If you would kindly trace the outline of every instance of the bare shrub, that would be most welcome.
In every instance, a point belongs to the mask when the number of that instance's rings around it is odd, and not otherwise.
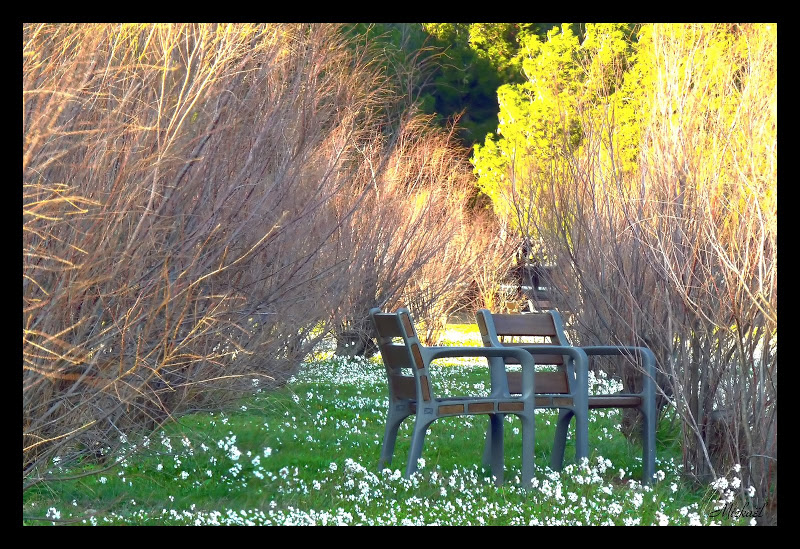
[[[330,261],[332,237],[343,220],[328,210],[362,168],[357,145],[370,142],[386,89],[366,58],[345,43],[332,25],[158,25],[24,25],[23,42],[23,481],[37,483],[48,460],[58,454],[64,462],[111,451],[121,434],[138,427],[154,427],[171,415],[209,404],[208,398],[256,378],[269,385],[282,384],[339,307],[336,286],[346,268]]]
[[[514,279],[515,257],[519,250],[515,231],[509,231],[507,220],[495,216],[492,212],[479,210],[472,213],[469,223],[469,236],[470,246],[477,258],[472,264],[471,275],[471,291],[465,299],[463,295],[459,306],[472,317],[481,308],[499,312],[520,311],[523,300],[518,288],[520,280]]]
[[[546,260],[555,264],[556,305],[572,312],[570,327],[575,340],[583,344],[639,344],[649,346],[658,356],[660,405],[672,407],[681,420],[685,471],[702,482],[723,474],[735,463],[743,466],[742,493],[751,484],[756,488],[755,505],[767,503],[777,512],[777,294],[776,47],[774,31],[763,25],[655,25],[652,30],[649,54],[655,83],[644,105],[638,167],[634,170],[623,169],[619,148],[619,124],[612,105],[599,96],[600,111],[588,104],[579,105],[580,146],[565,141],[554,145],[555,157],[547,169],[530,167],[528,180],[513,179],[506,192],[528,237],[540,242]],[[635,390],[636,365],[614,365],[628,390]]]
[[[340,258],[349,260],[345,278],[351,282],[346,316],[340,321],[336,334],[339,341],[338,354],[371,353],[368,310],[373,307],[393,309],[401,305],[409,306],[420,321],[429,328],[428,340],[434,339],[442,320],[454,303],[454,296],[463,291],[468,283],[468,272],[475,255],[468,252],[468,234],[462,219],[468,199],[471,180],[463,152],[457,149],[452,133],[432,128],[429,117],[408,115],[393,138],[382,145],[379,141],[371,142],[372,148],[363,150],[365,171],[361,180],[367,192],[358,208],[339,231]]]
[[[650,252],[650,263],[671,295],[665,293],[663,324],[680,327],[674,337],[665,340],[665,365],[680,415],[685,418],[685,462],[688,469],[701,477],[714,476],[735,462],[744,466],[744,479],[758,489],[757,502],[777,506],[777,232],[776,47],[774,31],[763,25],[693,26],[687,32],[692,40],[675,41],[673,27],[659,27],[652,37],[662,77],[656,82],[651,123],[645,135],[642,166],[655,213],[641,237]],[[737,46],[721,54],[723,61],[737,70],[720,72],[713,62],[718,59],[714,39],[723,32],[735,37]],[[687,56],[686,48],[694,48],[690,77],[680,71],[671,60]],[[684,108],[670,122],[664,112],[676,99]]]

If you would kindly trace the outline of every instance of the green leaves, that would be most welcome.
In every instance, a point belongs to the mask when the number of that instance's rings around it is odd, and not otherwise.
[[[629,167],[637,154],[638,137],[636,112],[640,102],[635,94],[641,78],[624,79],[636,53],[636,43],[632,41],[634,26],[628,24],[606,23],[585,25],[582,39],[570,25],[553,26],[543,38],[532,32],[521,32],[518,60],[525,82],[502,85],[497,92],[499,109],[497,138],[487,137],[483,146],[476,146],[473,159],[479,187],[492,198],[497,212],[502,215],[508,213],[509,203],[522,195],[533,202],[540,194],[540,187],[553,171],[567,169],[564,159],[566,151],[578,153],[585,147],[584,134],[587,127],[596,129],[608,127],[609,119],[613,119],[626,145],[624,160]]]

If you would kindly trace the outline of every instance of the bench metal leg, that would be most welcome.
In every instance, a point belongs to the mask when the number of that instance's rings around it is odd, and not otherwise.
[[[486,439],[483,457],[483,465],[492,467],[493,474],[498,478],[498,484],[502,483],[502,478],[497,472],[504,474],[501,460],[497,466],[493,458],[494,452],[498,452],[502,461],[503,444],[502,445],[505,414],[497,414],[490,417],[490,423],[487,429]],[[535,465],[535,421],[519,414],[522,425],[522,482],[524,488],[528,488],[533,478]],[[493,436],[492,428],[496,421],[499,426],[499,435]],[[495,444],[494,440],[500,440],[499,444]]]
[[[588,432],[588,410],[583,413],[575,414],[576,424],[576,462],[580,462],[584,458],[588,459],[589,455]]]
[[[535,422],[532,417],[520,415],[519,417],[522,423],[522,485],[524,489],[530,489],[534,473],[535,451]]]
[[[556,427],[553,448],[551,456],[551,469],[558,471],[562,470],[564,458],[567,436],[571,419],[575,413],[570,409],[560,409]]]
[[[504,415],[496,414],[491,414],[490,417],[489,431],[487,437],[487,448],[490,454],[491,473],[495,476],[495,482],[498,486],[504,483],[504,443],[503,428]]]
[[[394,412],[390,411],[386,422],[386,426],[381,453],[378,465],[378,471],[382,470],[390,465],[392,461],[398,430],[400,425],[404,419],[410,415],[408,412],[403,413]]]
[[[492,416],[489,416],[490,420],[487,427],[482,463],[484,467],[491,467],[492,463]],[[495,417],[499,418],[501,427],[502,428],[504,419],[506,414],[496,414]]]
[[[571,420],[574,415],[575,419],[575,428],[576,432],[575,443],[575,454],[576,462],[580,462],[583,457],[588,458],[589,454],[588,435],[588,414],[584,413],[577,413],[573,410],[568,408],[561,408],[557,422],[550,467],[554,470],[560,471],[563,467],[567,437]]]
[[[406,470],[405,477],[410,477],[418,468],[417,462],[421,456],[427,429],[433,420],[424,420],[421,415],[417,412],[411,443]]]
[[[655,357],[648,348],[641,351],[644,372],[642,390],[642,405],[640,409],[642,414],[643,484],[652,484],[655,472],[655,455],[656,433],[658,412],[656,406]]]
[[[642,411],[642,423],[643,467],[643,484],[652,484],[655,471],[655,450],[656,428],[656,411],[648,409]],[[651,408],[646,405],[645,408]]]

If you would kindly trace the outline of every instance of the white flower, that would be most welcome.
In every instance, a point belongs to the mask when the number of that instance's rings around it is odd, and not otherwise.
[[[102,484],[105,484],[107,482],[107,478],[104,476],[103,476],[99,478],[99,482]]]
[[[624,469],[620,468],[619,471],[619,478],[622,479],[624,478],[625,474],[625,473]]]
[[[53,507],[50,507],[47,512],[46,517],[49,518],[56,520],[60,519],[61,516],[60,511]]]
[[[423,469],[425,467],[426,463],[425,459],[421,457],[417,459],[417,465],[419,469]]]
[[[330,472],[334,472],[337,471],[338,467],[338,466],[335,462],[331,462],[329,468]]]
[[[737,463],[733,468],[736,473],[739,473],[741,470],[741,465]]]
[[[678,487],[676,483],[672,483],[670,487],[670,488],[673,493],[677,492],[678,488]]]
[[[748,494],[751,498],[755,496],[755,492],[756,492],[755,488],[753,486],[749,486],[748,490]]]

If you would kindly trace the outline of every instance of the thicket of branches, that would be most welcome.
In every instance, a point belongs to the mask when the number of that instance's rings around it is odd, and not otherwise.
[[[24,25],[23,30],[23,486],[52,479],[43,472],[55,455],[65,464],[114,454],[119,438],[136,429],[151,429],[175,414],[216,406],[242,389],[281,385],[324,333],[362,322],[370,306],[413,302],[422,319],[440,314],[440,301],[461,284],[469,263],[462,219],[468,176],[448,134],[428,128],[427,120],[409,115],[397,120],[396,95],[368,48],[349,43],[334,25]],[[452,278],[440,279],[426,267],[434,262]]]
[[[661,408],[672,407],[680,420],[685,471],[703,482],[716,477],[735,464],[743,465],[743,491],[751,484],[756,488],[755,505],[765,504],[777,513],[777,228],[776,47],[774,30],[766,25],[646,25],[639,38],[635,79],[623,81],[625,65],[611,34],[595,34],[586,54],[565,54],[580,81],[586,80],[586,94],[567,106],[562,95],[555,99],[547,155],[526,155],[522,146],[504,172],[510,181],[499,191],[514,211],[524,234],[540,244],[543,257],[557,266],[553,280],[558,308],[570,312],[575,339],[584,344],[637,344],[649,346],[658,357]],[[620,372],[628,389],[636,389],[636,369],[626,364]],[[625,110],[637,88],[641,89],[634,125]]]
[[[338,354],[368,354],[374,351],[368,313],[373,306],[391,310],[406,305],[421,322],[422,338],[430,345],[437,341],[450,315],[459,308],[475,308],[476,303],[465,302],[473,283],[482,271],[499,271],[501,278],[510,256],[507,245],[498,238],[498,229],[492,217],[471,212],[468,206],[474,188],[465,153],[455,145],[453,134],[434,130],[428,117],[420,117],[402,125],[389,157],[385,159],[384,170],[373,182],[371,176],[363,178],[364,185],[375,185],[375,192],[367,195],[340,231],[341,256],[349,258],[347,277],[356,283],[347,306],[351,313],[335,330],[339,343]],[[377,163],[382,160],[382,151],[378,149],[364,152],[365,165],[371,173]],[[480,299],[483,293],[478,293],[473,299]]]

